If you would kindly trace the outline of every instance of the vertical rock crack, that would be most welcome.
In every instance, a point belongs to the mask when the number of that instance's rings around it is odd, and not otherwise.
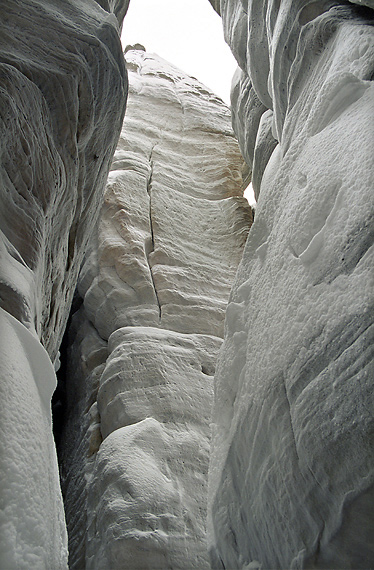
[[[153,152],[154,147],[152,147],[149,159],[150,168],[150,172],[147,184],[147,191],[149,198],[149,217],[150,225],[151,239],[148,247],[146,247],[146,256],[152,282],[158,306],[159,314],[159,321],[161,321],[161,306],[157,291],[156,284],[154,278],[153,271],[149,256],[153,252],[155,247],[154,240],[154,234],[152,212],[152,188],[153,166],[153,162],[152,158]]]

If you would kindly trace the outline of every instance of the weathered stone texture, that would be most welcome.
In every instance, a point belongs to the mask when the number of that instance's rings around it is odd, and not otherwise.
[[[0,208],[2,239],[1,305],[29,328],[36,331],[52,358],[56,356],[69,311],[78,273],[92,227],[97,217],[110,162],[117,142],[125,108],[127,82],[118,34],[118,23],[113,14],[108,14],[93,1],[82,4],[78,2],[62,6],[60,2],[19,2],[7,0],[1,6],[3,27],[0,41],[1,67],[2,152],[1,157],[2,203]]]
[[[121,18],[126,10],[128,1],[104,3],[107,10],[94,1],[27,1],[3,0],[0,7],[1,32],[0,37],[0,267],[1,347],[2,351],[0,412],[2,441],[1,454],[1,495],[0,564],[1,568],[65,568],[67,564],[66,533],[51,424],[50,401],[56,382],[53,364],[56,360],[86,246],[100,207],[108,171],[118,138],[125,108],[127,79],[119,37],[120,22],[111,10]]]
[[[214,366],[223,335],[223,320],[229,292],[252,219],[251,208],[242,196],[247,172],[230,125],[230,113],[224,103],[198,82],[156,56],[138,49],[126,52],[130,86],[127,112],[113,163],[96,232],[80,275],[79,290],[85,305],[74,315],[71,342],[71,369],[67,385],[69,409],[61,448],[68,522],[71,533],[71,568],[106,568],[209,568],[205,538],[207,479]],[[77,501],[83,501],[80,518],[75,515]]]
[[[237,274],[226,315],[226,334],[217,369],[212,455],[210,467],[209,538],[214,568],[371,568],[374,562],[372,502],[374,473],[373,448],[373,248],[373,88],[374,40],[371,10],[346,2],[292,2],[223,0],[220,4],[225,33],[240,66],[233,91],[234,126],[246,160],[253,169],[254,186],[258,200],[255,218]]]

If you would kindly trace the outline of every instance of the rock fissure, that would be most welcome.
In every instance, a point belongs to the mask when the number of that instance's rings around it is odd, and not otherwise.
[[[153,225],[152,208],[152,187],[153,165],[152,157],[153,151],[153,147],[149,158],[150,170],[148,179],[147,184],[147,191],[149,198],[149,220],[151,236],[150,241],[150,247],[146,249],[146,255],[150,273],[153,285],[154,291],[158,306],[159,314],[159,322],[161,322],[162,314],[162,310],[153,273],[152,263],[150,259],[150,255],[155,251],[155,241]]]
[[[72,354],[77,355],[67,396],[78,406],[71,411],[61,443],[67,513],[71,545],[71,568],[81,568],[89,560],[97,560],[100,567],[112,567],[113,555],[122,566],[137,567],[148,566],[208,570],[209,564],[205,545],[207,480],[210,432],[210,417],[215,363],[222,340],[224,315],[231,285],[251,221],[251,210],[243,196],[245,166],[232,132],[228,110],[222,102],[195,89],[197,82],[158,57],[130,48],[126,54],[129,76],[128,109],[107,185],[104,202],[80,277],[79,289],[84,299],[84,308],[76,315],[72,329]],[[98,510],[115,523],[111,525],[100,524],[93,530]],[[76,502],[85,497],[85,517],[75,517]],[[108,343],[105,363],[99,358],[106,338]],[[74,446],[81,449],[81,460],[75,458]],[[87,540],[85,553],[79,548],[84,536]],[[160,531],[164,537],[161,543],[154,540]],[[71,429],[75,435],[75,445],[71,447]],[[86,399],[93,403],[90,408],[84,403]]]

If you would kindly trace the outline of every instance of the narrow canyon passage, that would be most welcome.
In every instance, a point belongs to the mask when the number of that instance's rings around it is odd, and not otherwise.
[[[140,46],[127,48],[127,74],[119,36],[129,0],[2,0],[0,7],[0,433],[0,567],[7,570],[138,569],[296,570],[301,569],[369,570],[374,567],[373,317],[374,313],[373,232],[374,0],[210,0],[222,20],[224,36],[238,64],[231,88],[231,110],[200,82]],[[61,347],[60,385],[53,401],[59,466],[52,433],[51,403]],[[242,193],[251,178],[257,202],[255,218]]]
[[[126,48],[129,89],[126,114],[104,196],[104,203],[79,278],[78,291],[83,303],[72,316],[66,358],[66,415],[59,446],[62,482],[69,535],[70,568],[210,568],[206,542],[207,492],[211,411],[213,403],[213,375],[218,351],[222,343],[224,315],[232,283],[252,221],[252,210],[243,195],[249,173],[230,125],[230,112],[224,103],[200,83],[152,53],[139,49]]]

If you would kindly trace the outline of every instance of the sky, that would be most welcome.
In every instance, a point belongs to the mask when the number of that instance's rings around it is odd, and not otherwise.
[[[142,44],[148,52],[155,53],[203,83],[230,105],[230,96],[231,80],[237,66],[236,62],[229,48],[224,39],[221,19],[207,0],[131,0],[127,14],[124,20],[122,34],[122,43],[123,47],[137,43]],[[251,204],[255,201],[249,190],[245,194]]]
[[[228,105],[230,101],[230,92],[231,80],[237,65],[228,45],[224,41],[221,19],[207,0],[131,0],[129,8],[123,24],[122,43],[125,48],[127,44],[142,43],[148,52],[154,52],[190,75],[195,77],[223,99]]]

